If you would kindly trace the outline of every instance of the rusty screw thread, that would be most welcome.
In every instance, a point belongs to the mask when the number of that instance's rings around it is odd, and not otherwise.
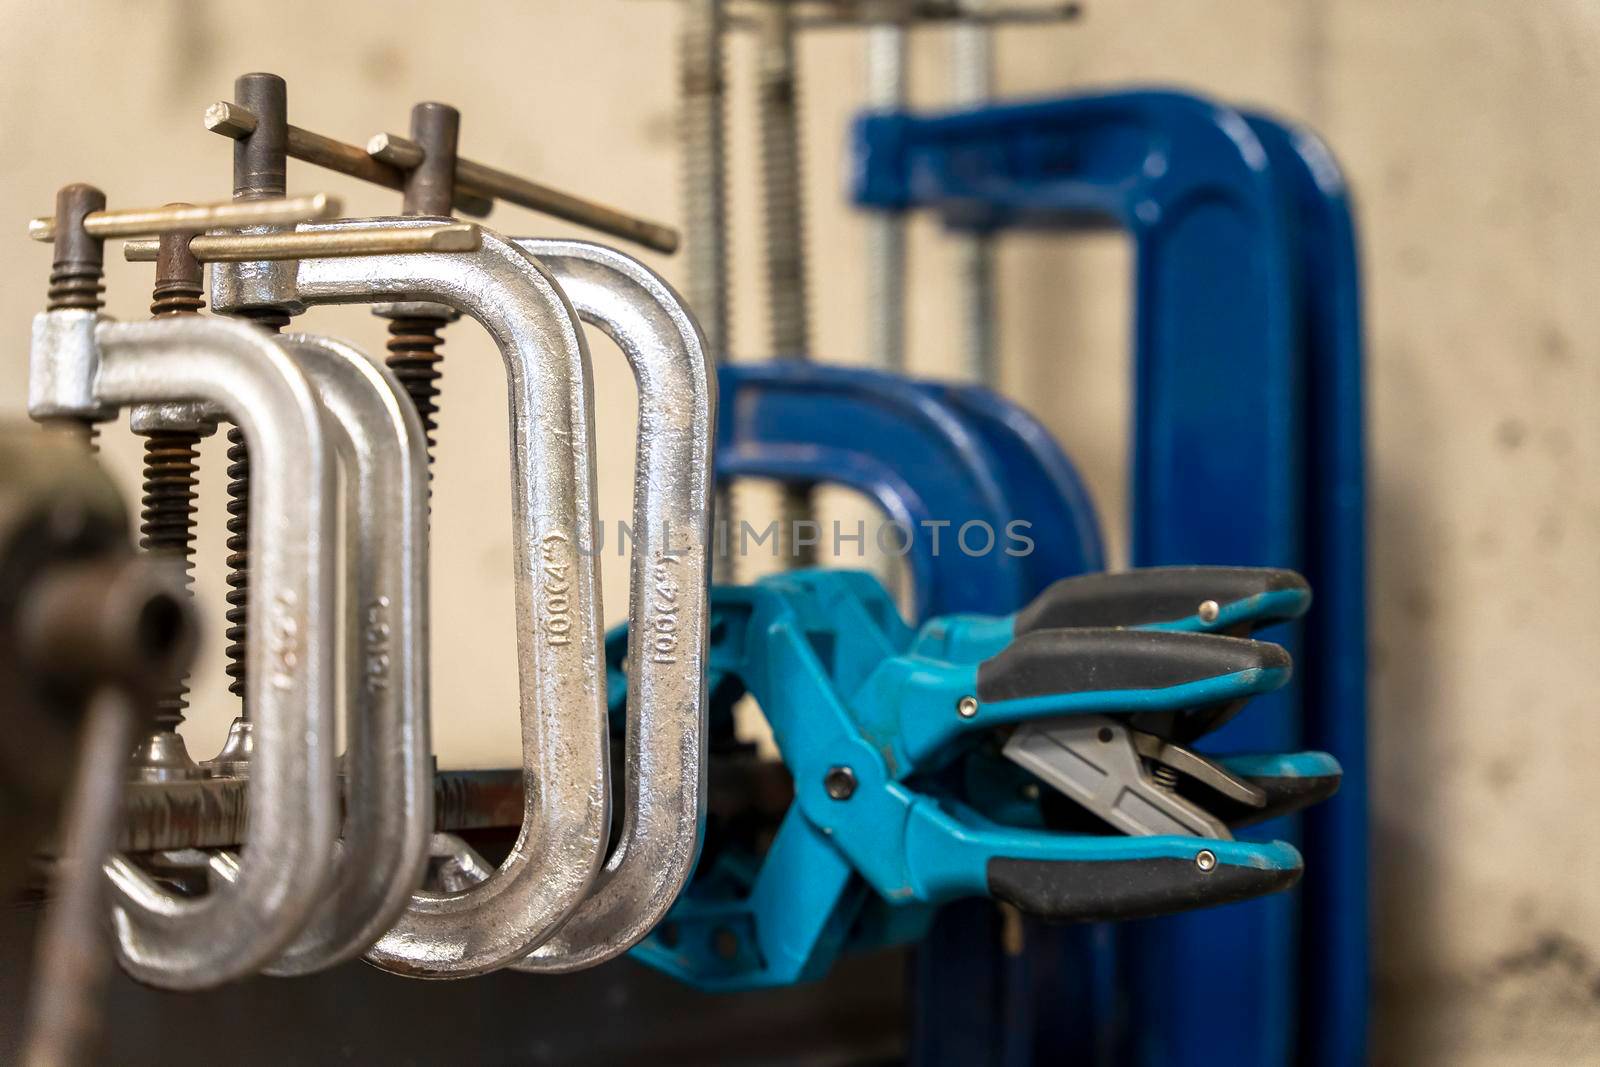
[[[183,587],[192,598],[194,551],[196,535],[198,452],[202,434],[187,430],[145,430],[141,508],[140,545],[147,552],[174,560],[181,569]],[[200,264],[188,253],[186,233],[163,237],[149,312],[155,319],[198,314],[205,304]],[[155,728],[160,731],[174,733],[183,721],[188,705],[189,681],[186,673],[156,695]]]
[[[203,287],[198,283],[175,279],[159,279],[153,289],[150,310],[152,317],[161,318],[189,314],[198,314],[205,306]]]
[[[440,365],[444,357],[440,352],[442,320],[410,316],[390,320],[386,362],[403,386],[418,412],[424,428],[428,460],[431,468],[435,450],[439,388],[438,383],[442,376]]]
[[[103,308],[103,242],[89,235],[83,227],[83,216],[105,209],[106,199],[102,191],[86,184],[76,183],[62,187],[57,193],[55,211],[57,226],[47,293],[47,311],[82,310],[97,312]],[[69,418],[48,420],[47,427],[78,437],[89,451],[97,451],[98,430],[92,421]]]
[[[145,433],[140,545],[146,552],[173,560],[180,566],[185,590],[192,590],[196,508],[197,460],[200,435],[192,432],[151,430]],[[188,704],[187,676],[177,678],[156,696],[155,728],[173,733],[183,721]]]
[[[47,311],[75,309],[98,311],[103,307],[103,241],[88,234],[83,225],[83,217],[106,208],[106,197],[101,190],[87,184],[75,183],[62,187],[57,193],[55,209],[56,228],[49,285]]]
[[[229,691],[241,700],[241,718],[248,720],[252,711],[246,699],[248,631],[250,466],[247,443],[241,429],[231,425],[227,433],[227,557],[225,632]],[[257,125],[248,137],[234,141],[234,200],[250,200],[282,197],[286,189],[287,138],[287,89],[283,78],[271,74],[251,72],[235,80],[235,99],[257,116]],[[238,314],[270,332],[280,332],[290,321],[290,314],[281,308],[264,306],[241,308]]]
[[[246,655],[248,640],[249,556],[249,487],[250,469],[247,445],[239,427],[230,427],[227,434],[227,483],[226,564],[228,568],[225,618],[227,625],[225,632],[227,665],[226,672],[230,679],[229,691],[243,700],[247,681]]]
[[[82,310],[97,311],[103,309],[103,270],[97,266],[92,267],[81,264],[66,264],[53,267],[49,277],[47,310]]]
[[[250,559],[249,525],[250,517],[250,462],[247,442],[240,427],[230,426],[227,432],[227,530],[225,563],[228,568],[225,619],[226,673],[230,679],[229,692],[240,698],[247,720],[250,710],[245,700],[247,684],[248,612],[250,581],[249,563]],[[239,314],[275,334],[290,322],[290,316],[278,308],[243,308]]]
[[[447,216],[453,211],[460,117],[459,110],[438,102],[421,102],[413,107],[410,120],[411,139],[424,149],[422,163],[406,173],[402,210],[408,215]],[[401,315],[390,321],[386,363],[401,382],[417,410],[424,427],[430,475],[435,453],[438,403],[442,375],[441,330],[446,321],[437,318]]]

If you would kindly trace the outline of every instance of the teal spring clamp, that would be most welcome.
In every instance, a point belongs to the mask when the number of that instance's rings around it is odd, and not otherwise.
[[[664,923],[633,952],[637,958],[702,988],[727,990],[789,984],[822,976],[840,952],[915,936],[931,905],[988,895],[1030,914],[1061,920],[1124,919],[1232,902],[1289,888],[1301,874],[1300,854],[1286,842],[1236,842],[1230,828],[1297,810],[1332,793],[1340,777],[1337,763],[1319,752],[1219,758],[1200,755],[1187,742],[1218,727],[1253,697],[1281,688],[1290,678],[1289,655],[1276,645],[1205,631],[1220,624],[1246,629],[1255,616],[1293,610],[1294,582],[1258,595],[1255,584],[1212,575],[1212,596],[1159,619],[1136,618],[1152,628],[1026,626],[991,651],[968,639],[966,660],[934,658],[935,633],[963,627],[995,634],[998,626],[972,618],[935,621],[914,633],[874,577],[862,573],[807,570],[713,591],[711,688],[723,705],[748,692],[760,706],[794,781],[794,799],[766,848],[708,840],[700,871]],[[1173,570],[1164,585],[1145,572],[1054,585],[1033,607],[1110,601],[1155,610],[1178,574]],[[618,632],[608,646],[614,702],[623,696],[625,641]],[[992,801],[1008,773],[1023,783],[1008,796],[1037,798],[1021,806]]]

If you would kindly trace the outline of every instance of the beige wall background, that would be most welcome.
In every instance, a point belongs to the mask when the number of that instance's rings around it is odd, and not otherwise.
[[[1367,286],[1370,394],[1374,771],[1381,1059],[1386,1062],[1527,1063],[1600,1056],[1600,852],[1594,846],[1600,752],[1596,658],[1600,643],[1600,135],[1600,6],[1576,0],[1519,3],[1361,0],[1089,0],[1087,18],[1074,27],[1000,31],[1000,89],[1013,95],[1146,82],[1179,85],[1274,111],[1320,130],[1340,156],[1358,196]],[[0,28],[0,199],[14,236],[0,243],[0,331],[13,355],[0,363],[0,396],[9,414],[22,412],[29,317],[41,306],[49,253],[21,237],[25,217],[48,211],[56,185],[92,180],[121,205],[222,198],[230,191],[227,144],[202,129],[200,112],[246,70],[275,70],[290,80],[291,121],[353,141],[404,125],[413,100],[442,99],[464,109],[463,152],[653,217],[679,218],[672,42],[679,15],[671,0],[572,0],[536,3],[213,3],[147,0],[63,5],[3,0]],[[507,765],[516,749],[504,395],[498,359],[485,338],[462,326],[450,331],[435,500],[434,659],[436,746],[444,765]],[[1083,466],[1109,514],[1120,508],[1126,397],[1127,250],[1116,237],[1006,240],[1001,255],[1005,390],[1046,419]],[[842,197],[844,121],[863,98],[861,37],[833,31],[802,44],[814,330],[820,358],[853,363],[863,357],[865,231]],[[748,40],[732,41],[735,348],[759,357],[764,343]],[[954,259],[936,228],[913,227],[912,366],[919,374],[955,367]],[[627,517],[633,429],[632,383],[619,355],[594,336],[605,518]],[[221,614],[214,605],[187,738],[198,755],[216,750],[232,712],[221,671]],[[200,589],[212,606],[222,593],[222,448],[206,447]],[[353,215],[395,211],[398,197],[291,163],[290,191],[335,190]],[[927,29],[914,43],[913,98],[931,106],[946,99],[946,35]],[[302,326],[381,348],[382,322],[351,309],[312,312]],[[130,319],[145,314],[149,267],[110,266],[109,312]],[[131,488],[138,448],[123,428],[111,430],[105,456]],[[506,209],[493,221],[510,233],[577,233],[563,225]],[[626,568],[607,556],[607,619],[625,614]],[[670,278],[682,279],[682,262],[645,255]]]

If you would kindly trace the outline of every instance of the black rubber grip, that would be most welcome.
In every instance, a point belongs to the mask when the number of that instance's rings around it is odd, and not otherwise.
[[[1292,665],[1286,650],[1275,644],[1218,635],[1183,632],[1074,628],[1036,631],[1020,637],[978,667],[978,698],[986,702],[1085,692],[1159,689],[1255,669],[1288,669]]]
[[[990,894],[1028,914],[1060,921],[1112,921],[1161,915],[1236,902],[1288,889],[1300,879],[1302,868],[1270,869],[1219,864],[1204,872],[1193,859],[1171,858],[1088,862],[1017,859],[997,857],[988,861],[986,872]]]
[[[1290,590],[1310,592],[1306,580],[1294,571],[1272,568],[1188,566],[1184,567],[1154,567],[1114,573],[1103,572],[1062,579],[1052,584],[1017,615],[1014,632],[1018,635],[1042,629],[1069,627],[1131,627],[1179,619],[1197,614],[1200,603],[1210,600],[1221,606],[1270,592]],[[1281,618],[1266,618],[1252,622],[1257,627],[1285,621]]]

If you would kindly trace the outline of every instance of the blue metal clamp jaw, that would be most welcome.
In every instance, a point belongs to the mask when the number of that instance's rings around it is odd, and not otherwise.
[[[1338,764],[1316,754],[1218,762],[1189,751],[1177,738],[1203,731],[1249,699],[1288,682],[1288,655],[1275,645],[1214,634],[1101,627],[1036,629],[1016,637],[994,655],[966,663],[923,656],[887,594],[869,574],[810,570],[713,591],[712,688],[725,703],[747,691],[759,703],[794,781],[795,797],[765,853],[712,848],[690,889],[636,956],[703,987],[732,989],[792,982],[821,975],[844,946],[882,939],[855,931],[873,894],[890,906],[931,905],[974,895],[1005,899],[1028,913],[1063,919],[1129,918],[1234,901],[1288,888],[1301,874],[1301,856],[1287,843],[1236,842],[1227,827],[1292,809],[1327,794],[1337,782]],[[1013,823],[982,788],[962,785],[968,770],[992,757],[998,744],[1010,766],[1059,791],[1102,820],[1093,833],[1050,826],[1042,802]],[[621,691],[620,642],[613,641],[614,698]]]

